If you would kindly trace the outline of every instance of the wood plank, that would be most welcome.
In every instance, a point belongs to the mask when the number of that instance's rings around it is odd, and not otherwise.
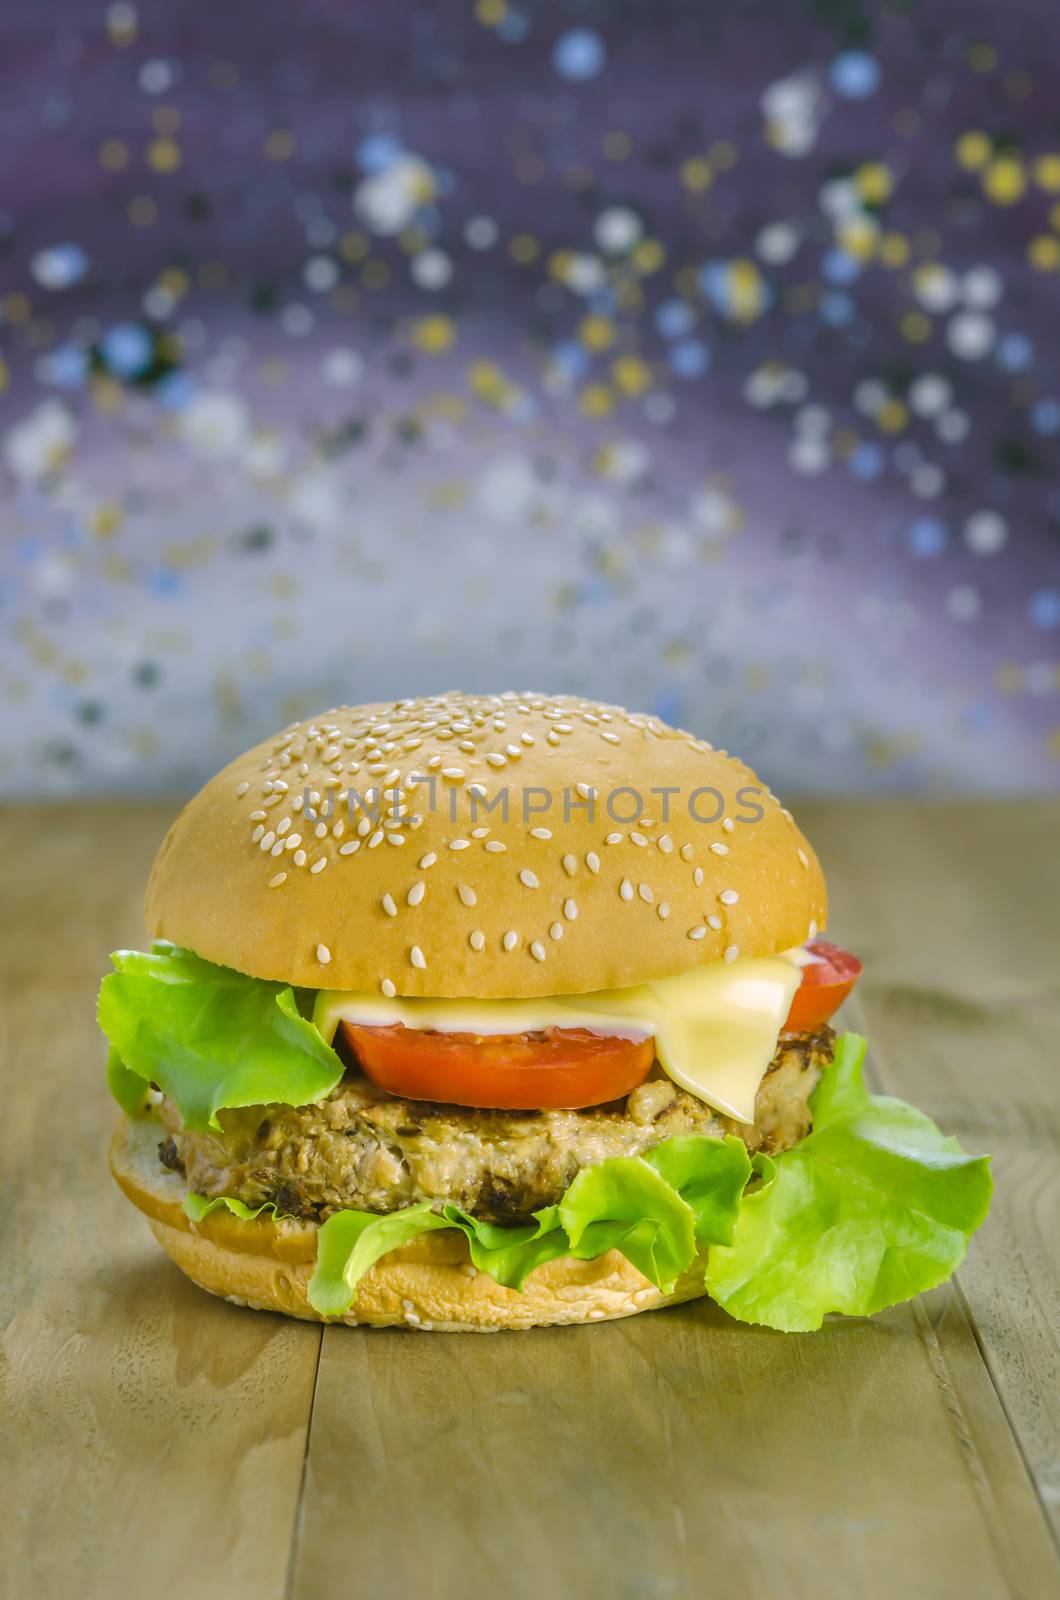
[[[314,1327],[238,1311],[197,1291],[171,1266],[107,1174],[104,1148],[116,1114],[103,1082],[103,1047],[93,1022],[95,990],[112,947],[144,941],[140,907],[150,859],[173,808],[80,806],[7,812],[0,827],[5,863],[5,912],[0,938],[5,1105],[0,1127],[4,1227],[0,1244],[0,1313],[7,1420],[1,1447],[8,1484],[0,1499],[0,1538],[12,1600],[112,1600],[114,1593],[165,1594],[175,1585],[198,1597],[265,1600],[282,1594],[295,1519],[320,1333]]]
[[[992,1212],[960,1274],[982,1348],[1056,1534],[1060,1538],[1060,1275],[1057,1271],[1060,1230],[1060,1102],[1056,1089],[1060,1022],[1060,809],[1054,801],[897,807],[890,803],[809,809],[835,895],[833,925],[867,960],[858,995],[878,1077],[885,1088],[917,1102],[972,1149],[993,1151],[996,1192]]]
[[[749,1596],[891,1597],[895,1594],[1043,1596],[1055,1592],[1056,1572],[1045,1527],[957,1294],[945,1288],[918,1305],[800,1337],[735,1325],[707,1302],[598,1327],[481,1336],[327,1330],[316,1397],[293,1600],[314,1600],[357,1574],[380,1600],[411,1594],[445,1600],[492,1588],[519,1600],[543,1594],[692,1595],[723,1575],[726,1590]]]

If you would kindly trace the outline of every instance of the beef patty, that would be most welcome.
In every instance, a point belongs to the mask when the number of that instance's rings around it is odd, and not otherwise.
[[[373,1086],[358,1070],[351,1070],[324,1101],[306,1106],[273,1105],[220,1111],[221,1133],[182,1130],[175,1106],[164,1100],[158,1110],[169,1135],[160,1148],[164,1165],[182,1165],[193,1193],[239,1198],[251,1206],[272,1201],[281,1213],[319,1221],[341,1208],[387,1213],[424,1200],[455,1202],[478,1218],[511,1223],[559,1200],[579,1170],[611,1156],[642,1154],[673,1134],[738,1135],[751,1152],[777,1153],[799,1142],[810,1129],[809,1096],[833,1055],[834,1033],[827,1027],[812,1035],[783,1034],[756,1096],[754,1125],[741,1124],[721,1115],[662,1075],[659,1069],[623,1101],[584,1110],[494,1111],[398,1099]]]

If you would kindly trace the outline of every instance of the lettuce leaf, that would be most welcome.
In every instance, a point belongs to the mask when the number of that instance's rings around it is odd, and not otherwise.
[[[744,1195],[732,1244],[711,1249],[707,1271],[707,1292],[735,1318],[787,1331],[813,1331],[831,1311],[863,1316],[919,1294],[948,1278],[964,1257],[970,1236],[987,1214],[992,1188],[988,1157],[969,1157],[923,1114],[899,1100],[867,1094],[861,1078],[866,1041],[850,1033],[839,1040],[834,1063],[813,1096],[814,1128],[804,1141],[776,1159],[756,1164],[758,1183]]]
[[[218,1127],[218,1109],[280,1102],[298,1106],[323,1099],[341,1079],[344,1066],[311,1021],[300,1014],[292,987],[253,978],[206,961],[183,949],[159,942],[148,952],[118,951],[111,958],[116,970],[102,981],[98,1006],[98,1023],[112,1046],[107,1079],[118,1102],[127,1110],[135,1098],[129,1080],[134,1077],[158,1085],[178,1107],[184,1126],[201,1131]]]

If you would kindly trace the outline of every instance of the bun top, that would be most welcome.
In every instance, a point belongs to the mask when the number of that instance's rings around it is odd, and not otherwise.
[[[332,710],[288,728],[227,765],[179,814],[156,857],[145,905],[149,932],[244,973],[299,985],[421,997],[520,998],[621,987],[683,972],[715,960],[762,956],[800,944],[826,922],[827,898],[820,864],[790,815],[748,767],[699,739],[651,717],[571,696],[454,694]]]

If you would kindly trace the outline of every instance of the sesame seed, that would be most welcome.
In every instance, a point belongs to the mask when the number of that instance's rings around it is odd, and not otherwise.
[[[368,849],[376,848],[382,841],[384,837],[384,833],[382,829],[377,829],[371,835],[368,840]]]
[[[734,824],[733,819],[726,817],[722,821],[722,826],[724,830],[731,833],[734,829]]]
[[[638,893],[642,901],[646,903],[653,903],[654,899],[654,894],[651,886],[645,883],[641,883],[638,887]]]
[[[425,884],[421,881],[417,881],[409,890],[407,896],[407,903],[411,906],[417,906],[422,902],[425,892]]]
[[[598,874],[600,870],[600,863],[599,858],[595,852],[589,851],[585,857],[586,864],[594,874]]]
[[[801,865],[805,868],[809,868],[809,860],[804,850],[799,846],[796,853]]]
[[[274,857],[281,855],[284,849],[284,843],[282,839],[277,839],[275,843],[273,844],[269,853]]]
[[[452,780],[462,780],[465,776],[464,769],[457,767],[443,767],[441,770],[441,777]]]
[[[485,945],[485,937],[482,931],[476,929],[471,932],[469,936],[469,943],[475,951],[481,951]]]
[[[339,855],[344,856],[350,855],[357,852],[360,847],[360,841],[355,839],[342,845],[339,850]]]
[[[307,860],[307,855],[305,850],[300,849],[295,851],[293,858],[294,864],[300,867],[305,865]]]
[[[687,843],[680,848],[680,855],[683,860],[688,861],[692,860],[694,856],[694,851],[693,846],[689,843]]]
[[[410,950],[409,955],[409,960],[414,967],[420,970],[426,969],[427,963],[426,959],[421,949],[418,945],[413,945]]]
[[[470,840],[463,838],[458,838],[450,841],[448,847],[451,851],[458,851],[466,849],[470,847]]]
[[[687,935],[690,940],[697,941],[701,940],[705,937],[707,929],[702,923],[689,929]]]
[[[259,846],[263,853],[271,849],[275,841],[275,835],[274,831],[270,830],[261,838]]]
[[[646,846],[648,842],[647,838],[641,833],[635,831],[631,831],[629,836],[630,840],[635,846],[642,847]]]
[[[433,852],[428,852],[419,860],[419,866],[421,870],[428,870],[437,860],[437,855]]]
[[[530,830],[531,837],[541,840],[548,840],[552,838],[551,830],[543,827],[535,827]]]
[[[251,841],[254,843],[258,843],[263,836],[265,831],[263,824],[259,823],[255,828],[251,836]]]
[[[627,902],[631,901],[634,897],[634,889],[632,883],[627,879],[623,879],[620,884],[619,888],[619,892],[622,899]]]
[[[711,913],[706,919],[709,927],[715,931],[719,931],[722,927],[722,920],[718,915]]]
[[[539,886],[539,881],[536,875],[530,869],[524,868],[518,874],[520,882],[526,887],[532,889],[537,889]]]
[[[331,953],[328,947],[324,943],[319,943],[316,947],[316,957],[318,962],[327,965],[331,960]]]
[[[507,930],[503,937],[502,943],[505,951],[511,951],[518,942],[518,933],[514,930]]]
[[[711,852],[719,856],[728,856],[729,852],[729,848],[725,844],[716,841],[711,843],[709,848]]]
[[[283,871],[277,873],[269,880],[268,887],[273,888],[277,887],[286,881],[287,873]]]
[[[485,850],[492,853],[500,853],[505,852],[507,847],[502,841],[496,840],[487,840],[484,846]]]
[[[315,837],[319,839],[326,837],[328,831],[326,823],[322,821],[317,823],[314,829]]]
[[[276,831],[278,836],[286,835],[292,824],[292,819],[289,817],[284,817],[278,825]]]
[[[564,900],[563,913],[567,920],[576,920],[578,913],[577,903],[571,897]]]
[[[250,786],[249,782],[244,780],[237,787],[235,793],[237,798],[242,798],[249,790]]]
[[[530,946],[530,952],[534,959],[541,963],[545,961],[547,952],[543,944],[539,941],[533,941]]]
[[[737,892],[730,889],[720,891],[718,898],[719,902],[725,905],[733,905],[739,902],[739,896]]]
[[[727,962],[732,962],[736,960],[739,954],[738,947],[734,945],[729,945],[724,951],[724,960]]]
[[[385,976],[380,983],[381,992],[388,998],[393,998],[396,994],[396,988],[393,982]]]
[[[562,864],[565,871],[569,876],[573,876],[576,872],[577,862],[574,855],[568,853],[563,856],[562,860]]]
[[[602,731],[599,737],[616,746],[620,741],[617,735],[609,731]]]
[[[312,874],[317,874],[323,871],[326,867],[328,858],[325,856],[320,856],[313,864],[310,869]]]
[[[506,763],[507,758],[503,753],[497,752],[489,752],[486,757],[487,762],[495,767],[503,767]]]
[[[663,901],[658,904],[657,913],[660,919],[664,920],[669,917],[671,908],[668,902]]]
[[[667,854],[673,852],[673,842],[670,835],[664,834],[658,839],[657,844],[658,849],[663,853]]]
[[[396,905],[390,893],[388,892],[383,895],[381,902],[383,908],[387,915],[392,917],[397,915],[397,910]]]
[[[488,827],[484,826],[470,830],[470,837],[477,840],[483,839],[488,837],[490,831]]]
[[[550,937],[554,940],[558,940],[563,937],[564,929],[561,922],[556,921],[551,924],[549,931]]]
[[[702,886],[704,879],[703,869],[699,867],[695,867],[693,874],[693,880],[694,884],[697,888]]]
[[[463,884],[457,884],[457,892],[463,904],[468,907],[474,907],[477,903],[477,896],[474,890],[470,886]]]
[[[301,842],[301,835],[296,833],[286,836],[284,843],[286,849],[291,850],[297,849]]]
[[[611,832],[605,837],[604,844],[611,845],[621,842],[623,835],[619,832]]]
[[[811,920],[808,928],[807,939],[811,940],[816,937],[818,930],[818,926],[815,920]]]
[[[588,800],[595,798],[595,792],[590,785],[584,782],[578,782],[576,785],[576,791],[581,798]],[[569,727],[561,730],[564,731],[570,731]]]
[[[264,820],[267,814],[265,810],[261,809],[256,809],[249,814],[249,820],[256,821]]]
[[[554,729],[549,729],[546,736],[549,743],[556,746],[560,741],[559,736],[556,734]]]

